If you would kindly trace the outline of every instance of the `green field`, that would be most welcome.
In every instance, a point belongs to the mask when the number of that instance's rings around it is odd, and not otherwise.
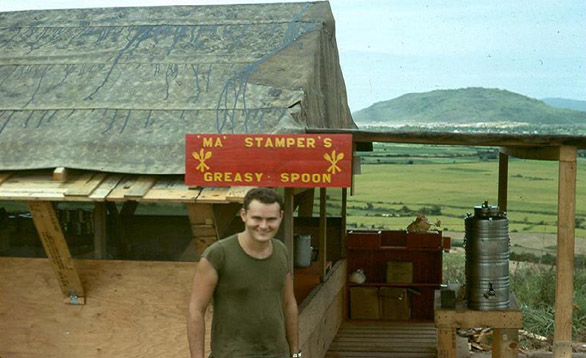
[[[348,200],[348,227],[364,228],[405,229],[419,212],[424,212],[432,222],[439,218],[443,230],[460,232],[464,230],[464,219],[467,213],[473,212],[474,207],[486,201],[493,205],[497,204],[498,173],[497,148],[488,148],[386,144],[375,144],[374,151],[362,153],[362,174],[355,176],[354,194]],[[508,216],[511,232],[545,234],[555,234],[557,229],[557,192],[558,162],[511,159],[509,165]],[[576,209],[576,237],[586,238],[586,158],[580,156],[578,163]],[[336,213],[339,206],[339,194],[331,190],[329,203],[331,212]]]

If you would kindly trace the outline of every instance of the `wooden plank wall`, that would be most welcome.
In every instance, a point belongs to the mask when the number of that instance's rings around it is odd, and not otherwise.
[[[299,307],[300,311],[299,318],[300,346],[305,355],[309,357],[324,357],[330,344],[333,340],[343,320],[343,299],[346,277],[346,260],[340,260],[332,267],[330,275],[327,281],[315,288]]]
[[[48,357],[72,358],[115,357],[155,357],[184,358],[189,356],[186,332],[186,314],[194,268],[194,263],[96,260],[76,260],[76,266],[87,294],[86,306],[64,305],[58,283],[48,259],[0,258],[0,270],[2,277],[0,284],[0,356],[25,358]],[[206,317],[206,334],[208,343],[211,317],[209,311]]]

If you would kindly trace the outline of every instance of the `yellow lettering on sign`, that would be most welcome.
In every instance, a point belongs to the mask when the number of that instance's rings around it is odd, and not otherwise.
[[[331,183],[332,177],[331,179],[331,174],[319,173],[281,173],[280,179],[282,183],[297,183],[299,182],[304,183],[323,184],[327,183]]]
[[[332,147],[332,142],[331,138],[324,138],[323,143],[325,148],[329,148]]]
[[[215,138],[210,138],[204,137],[202,146],[205,147],[223,147],[223,144],[220,138],[218,137],[214,139]]]
[[[247,148],[290,148],[294,147],[299,148],[315,148],[316,143],[315,138],[295,137],[244,137],[244,146]],[[330,138],[326,138],[327,143],[324,143],[324,147],[329,148],[332,144]]]
[[[227,182],[242,183],[244,182],[249,183],[255,181],[261,181],[264,173],[256,172],[243,172],[245,173],[237,172],[205,172],[203,175],[203,180],[206,182]]]

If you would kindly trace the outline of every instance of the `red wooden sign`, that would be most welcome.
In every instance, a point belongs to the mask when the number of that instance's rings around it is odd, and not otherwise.
[[[314,134],[284,135],[248,134],[186,134],[186,159],[185,182],[187,186],[256,186],[279,187],[350,187],[352,170],[352,136],[345,134],[320,135]]]

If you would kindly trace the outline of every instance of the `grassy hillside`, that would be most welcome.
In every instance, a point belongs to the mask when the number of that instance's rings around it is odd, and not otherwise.
[[[370,125],[374,124],[393,126],[406,125],[430,127],[452,125],[497,125],[503,127],[524,125],[553,126],[586,126],[586,112],[551,107],[541,101],[518,94],[504,90],[480,88],[466,88],[454,90],[439,90],[423,93],[412,93],[387,101],[379,102],[365,109],[353,113],[354,120],[361,125]]]

